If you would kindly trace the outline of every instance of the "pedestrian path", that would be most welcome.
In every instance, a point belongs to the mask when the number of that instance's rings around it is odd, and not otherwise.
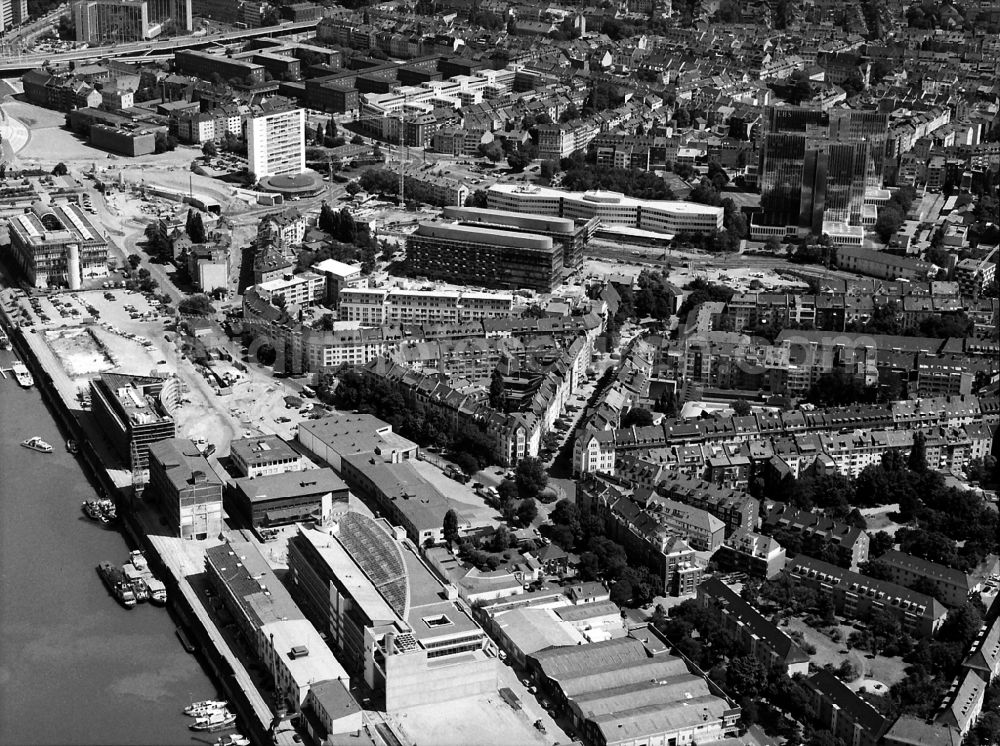
[[[0,135],[4,144],[8,146],[13,154],[17,153],[25,147],[28,143],[30,136],[28,129],[21,121],[9,116],[1,104],[0,106]]]

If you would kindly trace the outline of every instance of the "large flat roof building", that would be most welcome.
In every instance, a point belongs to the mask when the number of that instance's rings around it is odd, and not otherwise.
[[[344,457],[360,454],[374,454],[387,462],[396,462],[416,457],[417,445],[392,431],[391,425],[369,414],[351,414],[343,413],[312,421],[304,421],[299,425],[298,440],[304,447],[339,471],[343,468],[342,461]]]
[[[108,241],[76,205],[68,203],[53,204],[37,201],[21,214],[14,215],[8,220],[11,248],[15,261],[29,284],[42,289],[52,284],[66,284],[72,289],[79,289],[83,280],[96,277],[103,277],[108,275],[107,259]]]
[[[723,229],[723,208],[681,201],[635,199],[616,192],[603,191],[571,192],[545,187],[508,184],[494,184],[487,191],[487,205],[491,209],[586,220],[597,218],[601,225],[616,225],[675,235],[685,233],[710,234]]]
[[[529,233],[548,237],[563,247],[563,266],[574,269],[582,265],[584,248],[596,229],[599,221],[595,218],[587,220],[525,214],[511,211],[481,208],[451,206],[443,208],[442,217],[465,225],[485,227]]]
[[[719,740],[735,734],[741,709],[711,693],[704,678],[693,674],[682,659],[668,654],[666,646],[649,631],[638,630],[628,636],[590,644],[564,645],[547,648],[528,656],[527,669],[541,688],[561,707],[566,708],[574,726],[587,743],[605,746],[645,743],[681,743]]]
[[[293,588],[299,593],[307,613],[325,633],[350,670],[384,699],[384,709],[389,712],[419,705],[441,703],[471,695],[497,691],[497,659],[484,653],[490,642],[467,608],[458,602],[453,588],[443,585],[420,557],[414,545],[393,535],[385,524],[355,512],[347,512],[327,532],[301,527],[289,543],[289,564]]]
[[[414,274],[432,279],[462,284],[475,284],[487,287],[534,289],[547,293],[560,284],[563,278],[563,249],[548,236],[454,223],[422,223],[406,240],[407,263]]]
[[[205,539],[219,534],[223,528],[222,511],[222,483],[196,445],[188,439],[171,438],[154,443],[149,449],[149,490],[159,501],[171,525],[182,539]]]
[[[362,726],[362,710],[349,694],[350,678],[311,622],[307,619],[254,543],[229,538],[224,544],[208,548],[205,553],[205,566],[209,582],[218,593],[246,644],[271,676],[278,696],[296,713],[309,700],[316,716],[338,732],[353,732]],[[310,690],[325,683],[338,688],[336,697],[330,692],[322,692],[319,701],[309,697]],[[326,713],[323,702],[337,706]]]
[[[346,508],[349,497],[349,492],[345,483],[331,469],[308,469],[310,470],[237,479],[231,491],[235,507],[249,524],[256,528],[270,527],[311,520],[326,523],[332,517],[335,504]]]
[[[179,394],[177,379],[155,376],[139,376],[107,371],[90,382],[92,410],[101,430],[123,460],[132,470],[143,470],[147,467],[149,446],[158,441],[175,437],[175,422],[169,412]]]

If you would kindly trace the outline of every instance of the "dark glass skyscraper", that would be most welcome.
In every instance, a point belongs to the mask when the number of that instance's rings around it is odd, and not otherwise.
[[[797,107],[770,107],[767,113],[764,136],[760,154],[760,180],[763,221],[771,225],[794,225],[820,233],[824,219],[855,225],[860,223],[866,190],[881,187],[889,116],[872,111],[835,110],[827,111]]]

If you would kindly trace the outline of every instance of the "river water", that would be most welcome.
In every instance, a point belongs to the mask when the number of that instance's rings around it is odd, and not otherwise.
[[[143,604],[130,611],[120,607],[106,590],[94,568],[102,560],[125,563],[129,549],[121,534],[85,519],[79,506],[96,495],[77,460],[66,452],[64,437],[36,388],[22,390],[9,374],[6,380],[0,379],[0,744],[203,744],[215,742],[215,735],[191,733],[181,708],[193,701],[218,697],[215,688],[195,657],[186,653],[175,635],[175,625],[165,608]],[[52,454],[35,453],[19,446],[21,441],[37,434],[55,447]],[[0,367],[9,368],[10,352],[0,351]]]

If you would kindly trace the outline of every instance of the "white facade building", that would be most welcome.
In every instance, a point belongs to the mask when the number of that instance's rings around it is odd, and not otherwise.
[[[505,318],[511,315],[513,308],[513,295],[504,293],[469,292],[454,290],[409,290],[401,288],[343,288],[339,295],[339,316],[341,320],[357,322],[364,326],[375,326],[389,324],[455,323],[493,318]]]
[[[602,225],[617,225],[662,233],[712,233],[723,229],[723,208],[682,201],[644,200],[627,197],[620,193],[607,191],[569,192],[545,187],[496,183],[487,190],[488,208],[540,215],[553,215],[568,218],[598,218]]]
[[[283,296],[286,305],[310,306],[321,302],[325,299],[326,285],[325,277],[312,272],[307,272],[297,275],[287,275],[283,278],[269,281],[257,286],[262,296],[273,301],[274,296]]]
[[[287,109],[273,112],[264,112],[248,116],[246,123],[249,168],[259,179],[276,174],[298,174],[305,171],[305,159],[304,136],[305,118],[303,109]]]

